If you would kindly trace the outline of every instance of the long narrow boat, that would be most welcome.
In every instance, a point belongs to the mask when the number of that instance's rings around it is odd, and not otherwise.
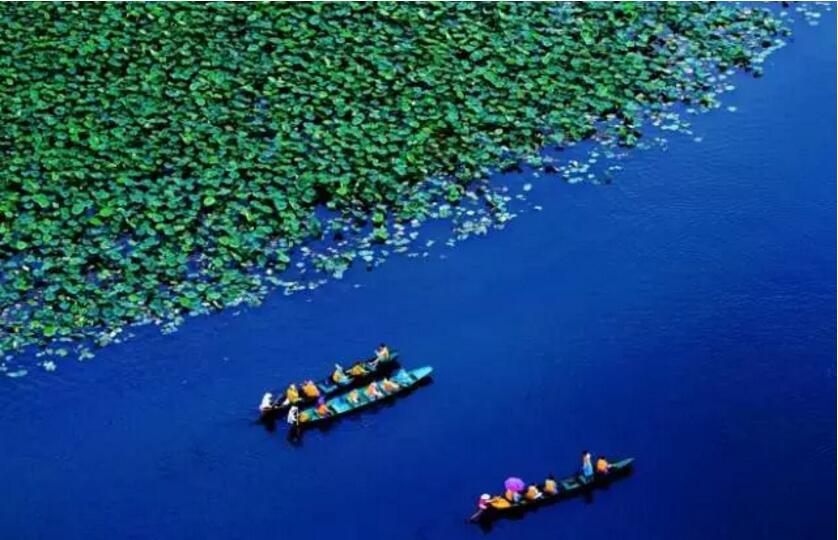
[[[506,507],[499,507],[491,505],[486,509],[478,512],[471,516],[470,521],[484,523],[498,518],[523,514],[527,510],[547,505],[569,498],[589,492],[594,489],[608,486],[614,481],[630,474],[633,466],[634,458],[628,458],[612,463],[607,474],[597,474],[589,480],[580,475],[573,476],[557,481],[557,493],[549,494],[545,492],[543,483],[537,484],[538,489],[542,492],[543,497],[533,500],[528,500],[524,497]]]
[[[392,351],[388,357],[377,362],[375,359],[357,361],[344,370],[347,379],[338,383],[334,382],[330,375],[314,383],[320,392],[320,396],[312,397],[306,396],[300,392],[300,398],[292,404],[301,407],[310,405],[322,396],[327,398],[343,391],[369,382],[375,378],[383,376],[391,372],[399,366],[397,361],[398,351]],[[287,402],[283,393],[271,407],[260,411],[261,417],[265,419],[273,418],[288,408],[291,404]],[[361,372],[353,376],[348,372],[357,369]]]
[[[319,414],[314,406],[299,412],[299,423],[304,426],[331,419],[387,399],[408,389],[415,386],[421,381],[427,378],[433,371],[431,367],[423,367],[407,371],[402,368],[389,380],[399,386],[389,391],[383,388],[382,381],[374,381],[379,391],[379,395],[372,397],[368,396],[364,389],[357,391],[357,400],[353,403],[349,398],[349,393],[332,398],[325,402],[328,412],[324,415]]]

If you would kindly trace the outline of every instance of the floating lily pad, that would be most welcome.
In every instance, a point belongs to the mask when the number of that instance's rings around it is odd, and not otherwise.
[[[504,199],[480,183],[489,171],[520,166],[542,167],[542,148],[592,138],[630,147],[644,142],[643,119],[679,101],[699,109],[716,107],[726,74],[734,68],[760,74],[762,61],[789,33],[770,10],[734,4],[682,3],[218,3],[5,3],[0,10],[0,99],[0,355],[61,340],[104,345],[118,340],[125,325],[153,321],[170,331],[187,315],[244,303],[255,304],[288,268],[299,249],[334,233],[339,242],[320,264],[320,271],[341,277],[357,255],[368,265],[382,257],[358,251],[397,239],[396,225],[453,216],[458,238],[481,233],[514,217]],[[585,180],[588,165],[553,164],[549,171],[568,170],[567,181]],[[288,291],[318,287],[323,281],[301,281],[282,286]],[[473,209],[482,204],[493,218]]]

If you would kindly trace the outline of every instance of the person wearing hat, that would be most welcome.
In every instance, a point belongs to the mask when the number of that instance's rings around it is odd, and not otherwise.
[[[475,521],[479,519],[483,513],[487,511],[490,506],[491,497],[488,493],[484,493],[479,497],[477,504],[478,509],[470,518],[471,521]]]

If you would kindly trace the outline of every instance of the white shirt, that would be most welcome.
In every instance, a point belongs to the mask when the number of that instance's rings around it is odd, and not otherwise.
[[[272,407],[272,401],[273,395],[269,392],[264,394],[261,402],[259,407],[261,411],[267,410]]]
[[[292,425],[297,423],[298,417],[298,409],[296,406],[292,406],[289,410],[287,417],[287,423]]]

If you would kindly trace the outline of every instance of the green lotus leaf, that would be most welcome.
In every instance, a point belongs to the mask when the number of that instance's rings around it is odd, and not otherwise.
[[[46,208],[50,206],[50,201],[48,197],[44,194],[38,193],[32,197],[35,202],[42,208]]]
[[[0,351],[11,351],[59,336],[89,339],[148,317],[177,322],[182,314],[264,296],[264,272],[285,269],[297,247],[320,240],[325,230],[339,242],[319,266],[337,275],[355,258],[353,242],[399,241],[386,222],[408,222],[463,209],[471,192],[487,173],[517,164],[549,144],[568,145],[604,130],[623,146],[638,144],[645,130],[641,119],[678,101],[708,108],[718,107],[722,73],[731,67],[761,75],[764,57],[788,36],[777,13],[754,6],[719,3],[399,3],[194,4],[172,3],[6,3],[0,10],[0,39],[13,53],[0,60],[0,81],[5,81],[0,119],[5,135],[0,186],[0,313]]]

